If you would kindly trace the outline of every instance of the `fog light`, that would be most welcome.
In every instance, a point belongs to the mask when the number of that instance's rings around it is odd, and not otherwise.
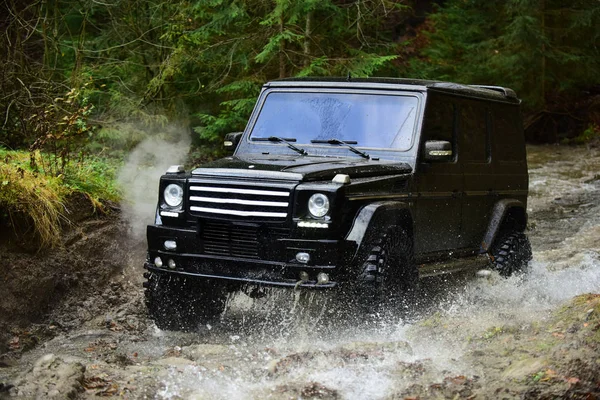
[[[329,282],[329,278],[328,274],[322,272],[317,275],[317,284],[326,284]]]
[[[170,269],[174,269],[176,268],[176,264],[174,260],[173,259],[169,259],[168,262],[168,266]]]
[[[296,254],[296,259],[298,262],[306,264],[307,263],[310,261],[310,256],[308,253],[304,252],[300,252]]]
[[[301,271],[299,277],[300,275],[300,281],[305,282],[307,282],[309,280],[309,276],[307,272],[305,271]]]
[[[156,257],[154,261],[155,266],[159,268],[161,268],[163,266],[163,262],[161,258],[160,257]]]
[[[164,248],[167,250],[175,250],[177,247],[177,245],[175,241],[173,240],[166,240],[164,243]]]

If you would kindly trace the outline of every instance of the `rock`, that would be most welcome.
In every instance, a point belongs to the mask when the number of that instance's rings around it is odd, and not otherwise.
[[[305,383],[297,382],[277,386],[271,396],[274,394],[278,395],[282,398],[318,399],[326,399],[333,400],[341,398],[341,396],[337,390],[328,387],[318,382],[307,382]]]
[[[232,351],[229,347],[225,345],[209,344],[197,344],[199,345],[186,346],[180,349],[183,356],[192,360],[197,361],[202,361],[206,359],[212,359],[216,357],[214,356],[220,357],[227,356],[225,355],[231,356]]]
[[[343,352],[359,352],[367,355],[372,354],[377,354],[378,352],[393,353],[399,353],[409,355],[413,355],[413,351],[408,342],[404,341],[378,342],[366,342],[357,341],[353,342],[347,343],[338,348]]]
[[[0,393],[7,392],[13,387],[13,385],[6,383],[1,383],[0,381]]]
[[[40,358],[34,363],[33,367],[19,377],[10,392],[14,396],[31,399],[74,399],[79,392],[83,390],[82,383],[84,378],[85,366],[78,361],[59,358],[52,354],[47,354]]]
[[[0,356],[0,368],[4,368],[13,367],[17,365],[18,365],[18,358],[14,355],[9,354],[11,353],[6,353],[1,355]]]
[[[287,374],[290,370],[301,366],[308,367],[311,365],[346,365],[350,363],[354,363],[359,364],[369,359],[383,359],[390,355],[412,355],[413,351],[411,347],[408,343],[403,341],[387,342],[372,342],[354,341],[326,350],[316,350],[292,353],[278,359],[270,360],[264,368],[270,375],[279,374]]]
[[[547,361],[543,359],[537,358],[526,358],[519,361],[514,362],[502,373],[502,377],[508,380],[522,380],[528,378],[542,370],[547,368]]]

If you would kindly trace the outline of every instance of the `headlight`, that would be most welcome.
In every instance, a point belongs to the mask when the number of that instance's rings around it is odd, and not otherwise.
[[[308,202],[308,208],[310,213],[315,217],[319,218],[324,216],[328,213],[329,209],[329,200],[327,196],[321,193],[316,193],[311,196]]]
[[[183,191],[182,187],[176,184],[169,184],[165,189],[163,194],[164,200],[166,204],[172,207],[177,207],[182,203],[183,197]]]

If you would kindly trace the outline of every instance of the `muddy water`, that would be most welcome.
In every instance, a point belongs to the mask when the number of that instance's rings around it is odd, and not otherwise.
[[[520,377],[546,368],[544,348],[533,345],[519,352],[530,352],[535,361],[518,370],[510,369],[523,356],[514,353],[518,340],[536,343],[538,332],[554,311],[574,296],[585,293],[600,293],[600,151],[582,148],[530,147],[528,153],[530,170],[529,235],[535,252],[528,277],[473,279],[466,281],[437,281],[424,283],[436,287],[433,298],[420,298],[419,313],[403,319],[394,313],[360,320],[342,303],[321,294],[301,294],[277,290],[264,299],[252,300],[241,293],[230,299],[228,310],[221,319],[199,327],[197,332],[186,334],[160,331],[144,317],[140,291],[131,285],[127,303],[88,320],[78,329],[62,334],[27,354],[11,372],[16,387],[11,393],[25,397],[34,392],[25,384],[35,376],[26,368],[45,354],[54,354],[65,365],[83,365],[86,390],[77,394],[78,398],[92,398],[98,394],[138,398],[174,399],[321,398],[372,399],[417,396],[424,398],[464,397],[493,398],[501,388],[506,398],[521,397],[516,391]],[[35,377],[44,386],[45,374]],[[13,377],[22,373],[21,381]]]

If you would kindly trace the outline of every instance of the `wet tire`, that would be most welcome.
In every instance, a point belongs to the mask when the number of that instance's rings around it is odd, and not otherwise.
[[[523,273],[527,272],[529,262],[532,258],[532,252],[530,243],[525,233],[521,232],[512,231],[503,234],[498,238],[491,251],[493,268],[500,273],[501,276],[506,277],[510,276],[516,273]]]
[[[371,314],[379,314],[386,306],[395,309],[399,307],[405,310],[413,308],[413,303],[418,287],[418,271],[414,262],[413,243],[405,231],[398,227],[392,227],[379,236],[371,240],[370,250],[365,262],[360,266],[360,272],[357,278],[355,294],[357,303],[361,305],[362,311]]]
[[[198,324],[210,321],[223,312],[225,306],[226,294],[225,288],[208,282],[202,282],[189,278],[184,278],[167,274],[157,274],[149,271],[146,275],[148,280],[144,283],[145,291],[145,300],[149,317],[156,323],[157,327],[163,330],[190,331],[197,329]]]

